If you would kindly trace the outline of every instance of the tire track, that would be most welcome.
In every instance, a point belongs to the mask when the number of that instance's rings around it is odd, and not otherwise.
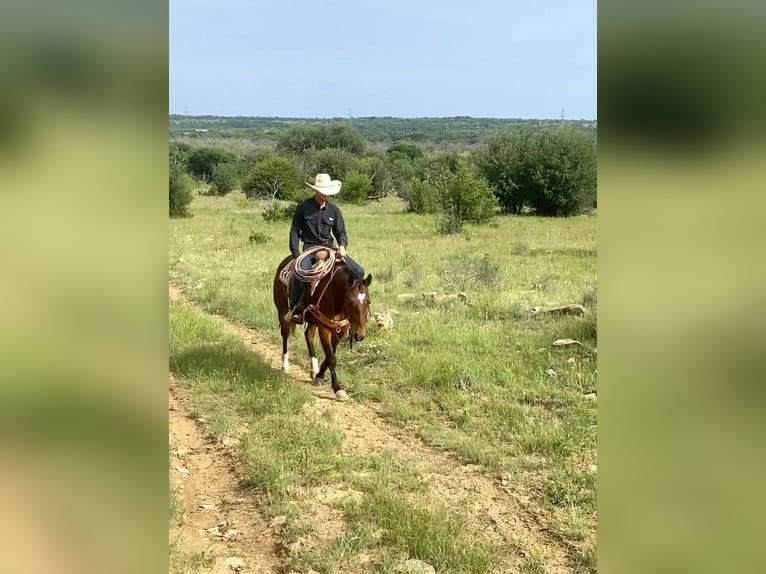
[[[224,446],[209,438],[200,422],[196,422],[189,417],[182,392],[176,388],[174,378],[171,373],[169,388],[170,483],[182,508],[182,516],[170,528],[169,537],[171,542],[176,542],[181,552],[202,552],[213,564],[201,570],[215,574],[230,574],[235,571],[244,574],[269,574],[284,571],[279,554],[280,543],[266,522],[254,496],[243,487],[233,457]]]

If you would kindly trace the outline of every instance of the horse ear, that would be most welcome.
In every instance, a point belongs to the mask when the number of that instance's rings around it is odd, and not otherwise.
[[[364,281],[366,285],[367,286],[369,287],[372,282],[372,275],[370,274],[368,274]]]

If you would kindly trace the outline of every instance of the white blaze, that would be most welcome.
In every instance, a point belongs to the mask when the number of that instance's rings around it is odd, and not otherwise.
[[[289,364],[288,355],[286,352],[282,357],[282,368],[284,372],[289,372]]]
[[[366,295],[365,293],[358,293],[357,297],[360,303],[364,303],[364,302]]]
[[[316,357],[311,357],[311,370],[312,376],[315,375],[319,372],[319,368],[318,361]]]

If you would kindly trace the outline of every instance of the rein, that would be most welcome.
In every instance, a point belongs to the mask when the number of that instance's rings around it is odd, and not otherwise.
[[[328,288],[332,283],[339,268],[333,268],[330,277],[319,296],[316,304],[311,304],[306,308],[305,313],[310,313],[326,327],[333,329],[338,333],[345,327],[349,325],[348,315],[349,315],[345,305],[344,306],[344,312],[347,317],[339,321],[330,318],[320,311],[319,305]]]
[[[347,317],[339,321],[330,318],[320,311],[319,305],[328,288],[332,283],[336,274],[340,267],[333,268],[330,277],[319,296],[316,304],[312,303],[307,307],[304,313],[309,313],[315,317],[320,323],[326,327],[335,330],[338,334],[344,328],[350,324],[348,317],[350,316],[348,309],[348,300],[345,301],[343,311]],[[351,287],[347,288],[346,293],[357,285],[357,281],[355,280]],[[371,316],[371,312],[368,306],[367,313],[367,317]],[[334,299],[332,302],[334,308]],[[333,296],[331,291],[331,297]]]

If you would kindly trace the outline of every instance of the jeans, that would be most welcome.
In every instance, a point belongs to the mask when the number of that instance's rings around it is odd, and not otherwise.
[[[296,275],[293,275],[290,292],[290,297],[289,306],[293,310],[301,299],[306,285],[298,279]],[[347,255],[345,258],[345,262],[360,279],[364,279],[364,270],[357,262]],[[313,256],[304,258],[300,266],[302,270],[308,271],[313,267],[315,260]]]

